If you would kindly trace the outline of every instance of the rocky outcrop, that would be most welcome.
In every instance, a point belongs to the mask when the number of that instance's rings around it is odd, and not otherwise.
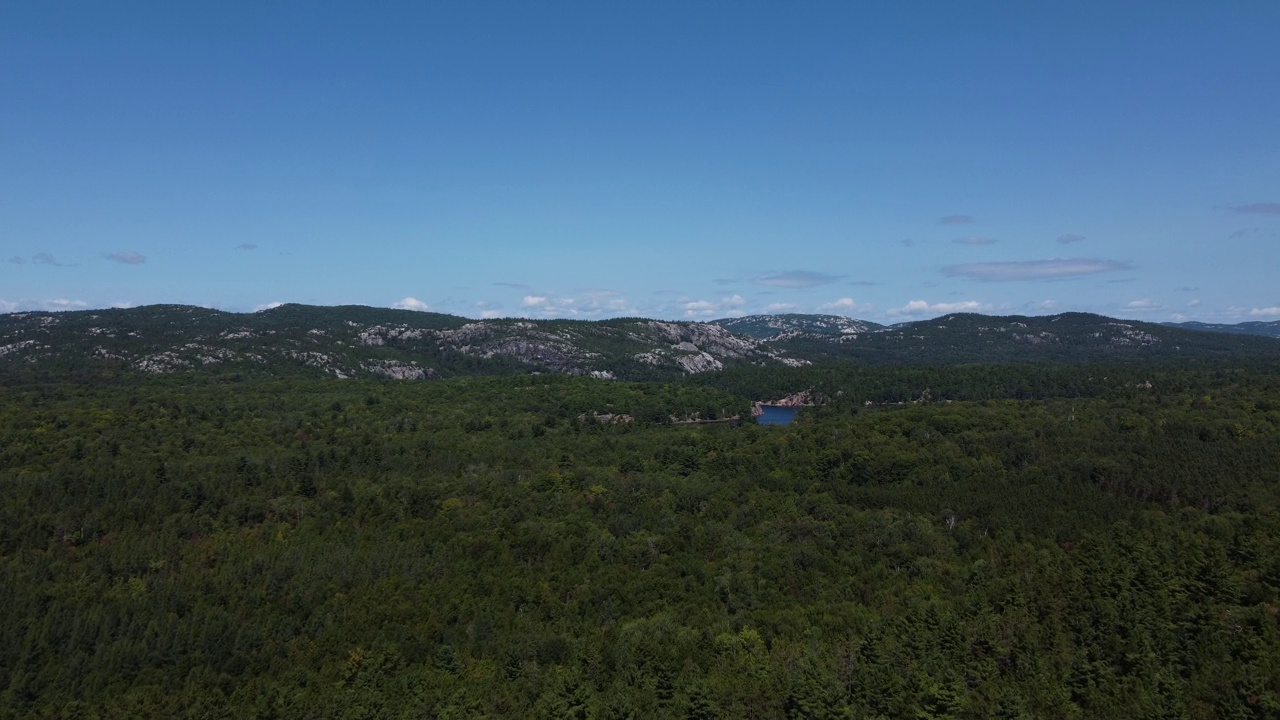
[[[413,363],[407,363],[391,360],[374,362],[361,364],[362,369],[374,375],[396,380],[421,380],[438,379],[438,373],[431,368],[425,368]]]
[[[764,413],[763,408],[767,406],[797,408],[802,407],[813,407],[819,403],[812,390],[806,390],[791,394],[776,400],[768,401],[758,401],[752,404],[752,415],[758,417]]]

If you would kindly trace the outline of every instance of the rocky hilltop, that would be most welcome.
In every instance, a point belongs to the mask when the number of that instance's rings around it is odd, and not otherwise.
[[[1184,329],[1239,334],[1257,335],[1267,337],[1280,338],[1280,320],[1273,321],[1248,321],[1235,324],[1193,322],[1173,323],[1164,323],[1165,325]]]
[[[189,306],[152,306],[133,309],[50,313],[18,313],[0,316],[0,367],[57,370],[93,367],[161,374],[196,371],[261,374],[322,373],[338,378],[375,377],[414,381],[456,375],[540,371],[594,376],[599,378],[664,379],[721,369],[731,364],[800,365],[808,362],[713,324],[664,322],[645,319],[586,321],[471,320],[443,314],[358,307],[320,307],[287,305],[253,314],[236,314]]]
[[[445,314],[353,306],[326,307],[287,305],[253,314],[238,314],[188,306],[160,305],[128,309],[0,314],[0,377],[59,376],[76,373],[133,373],[163,375],[192,372],[282,376],[311,375],[421,380],[464,375],[547,372],[636,380],[666,380],[738,366],[791,367],[820,362],[852,362],[875,365],[1016,362],[1066,362],[1166,358],[1280,357],[1280,339],[1195,330],[1074,313],[1043,317],[1001,317],[961,314],[889,326],[835,316],[801,315],[754,316],[703,323],[630,318],[590,321],[503,319],[478,321]]]
[[[883,329],[885,326],[867,321],[837,315],[783,314],[779,315],[756,315],[716,320],[711,322],[735,333],[765,341],[820,340],[843,342],[872,331]]]

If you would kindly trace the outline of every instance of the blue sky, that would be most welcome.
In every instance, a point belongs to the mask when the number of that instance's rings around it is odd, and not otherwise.
[[[0,5],[0,311],[185,302],[241,312],[280,302],[412,307],[471,316],[710,318],[761,312],[832,312],[890,323],[967,309],[1000,315],[1078,310],[1139,319],[1280,320],[1280,3],[1018,3],[472,2],[442,3],[66,3],[17,1]]]

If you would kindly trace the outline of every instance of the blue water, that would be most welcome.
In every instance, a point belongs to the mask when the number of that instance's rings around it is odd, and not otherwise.
[[[764,413],[756,418],[758,424],[771,424],[786,425],[790,424],[793,420],[798,408],[766,405],[760,407]]]

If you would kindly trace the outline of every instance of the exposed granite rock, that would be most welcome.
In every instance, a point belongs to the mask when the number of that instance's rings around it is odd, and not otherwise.
[[[439,377],[434,369],[421,367],[415,363],[405,363],[393,360],[380,361],[362,364],[363,369],[375,375],[397,380],[422,380],[435,379]]]

